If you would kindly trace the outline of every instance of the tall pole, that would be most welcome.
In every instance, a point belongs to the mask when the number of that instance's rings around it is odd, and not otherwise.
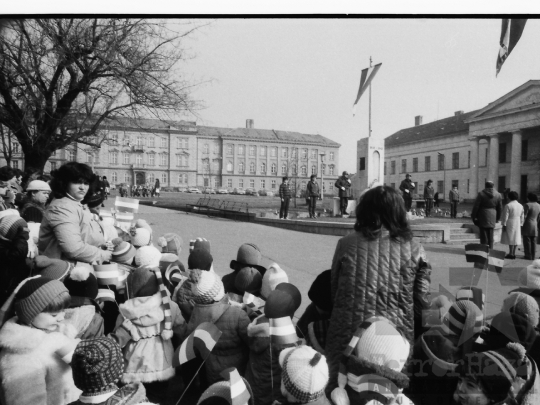
[[[369,128],[368,137],[372,136],[371,135],[371,101],[372,97],[371,90],[371,84],[370,82],[369,89]],[[370,55],[370,69],[372,66],[372,59]]]

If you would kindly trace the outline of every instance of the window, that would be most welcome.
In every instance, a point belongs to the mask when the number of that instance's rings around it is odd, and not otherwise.
[[[110,157],[109,159],[111,164],[115,165],[118,164],[118,152],[112,152],[110,153]]]
[[[387,173],[387,162],[384,162],[384,172],[383,172],[385,176]],[[323,169],[323,173],[324,175],[324,171]]]
[[[391,174],[394,175],[396,174],[396,161],[391,161]]]
[[[155,182],[155,178],[154,173],[150,173],[148,176],[148,181],[150,184],[154,184]]]
[[[152,148],[155,147],[155,140],[154,136],[152,136],[148,138],[148,146]]]
[[[161,146],[162,148],[166,148],[167,146],[167,138],[160,138],[161,140]]]
[[[214,160],[213,163],[213,170],[217,173],[219,170],[219,162],[216,160]],[[186,158],[186,166],[187,164],[187,156]]]
[[[262,146],[261,148],[260,146],[260,156],[262,157],[266,157],[267,153],[267,148],[266,146]]]
[[[459,152],[456,152],[452,154],[452,169],[459,169]]]
[[[406,159],[402,159],[402,173],[406,173],[407,171],[407,161]]]
[[[214,155],[218,155],[219,154],[219,150],[220,150],[219,144],[216,144],[215,142],[213,149],[213,153]]]
[[[307,168],[304,164],[304,166],[301,166],[301,175],[307,175]]]
[[[228,161],[227,164],[227,166],[226,167],[228,172],[233,172],[233,165],[232,161]]]
[[[244,173],[245,171],[245,167],[244,162],[239,162],[239,171],[240,173]]]
[[[233,155],[233,153],[234,145],[230,144],[228,144],[227,147],[227,155]]]
[[[56,170],[57,166],[57,162],[53,161],[54,162],[50,162],[51,171]],[[16,161],[17,163],[17,167],[18,165],[18,161]]]
[[[154,153],[150,153],[149,155],[148,153],[148,161],[150,166],[154,166],[155,164],[155,155]]]
[[[238,182],[240,188],[243,188],[244,186],[244,181],[243,179],[239,179]]]
[[[125,164],[129,164],[130,162],[130,154],[128,152],[124,152],[123,155],[123,163]]]
[[[313,165],[311,168],[311,173],[312,175],[316,175],[317,173],[317,169],[316,165]]]
[[[365,157],[361,157],[359,161],[359,170],[365,170]]]
[[[254,174],[256,172],[255,168],[255,164],[254,162],[250,162],[250,173]]]
[[[296,164],[293,164],[291,170],[292,168],[292,174],[296,175],[297,173],[297,168]]]
[[[128,184],[131,184],[131,177],[129,173],[127,171],[124,176],[124,182]]]
[[[329,155],[329,160],[332,161],[334,160],[334,152],[330,152]]]
[[[301,189],[304,190],[306,189],[306,182],[304,179],[301,183]]]
[[[167,174],[165,173],[163,173],[161,177],[161,181],[162,185],[167,183]]]
[[[238,148],[238,155],[243,156],[245,155],[245,145],[239,145]]]
[[[445,165],[444,162],[445,158],[443,154],[438,154],[438,170],[443,170],[445,169]]]
[[[276,189],[277,185],[276,180],[271,180],[271,187],[272,189]]]
[[[307,159],[308,154],[308,150],[309,149],[305,148],[303,150],[302,148],[302,153],[301,158],[303,159]]]
[[[176,155],[176,166],[178,167],[182,166],[182,155]]]
[[[521,144],[522,154],[522,161],[527,161],[528,159],[528,140],[522,140],[522,146]]]
[[[206,160],[207,161],[203,162],[203,172],[208,173],[210,172],[210,165],[208,161]]]
[[[168,155],[166,153],[162,153],[160,156],[160,165],[163,166],[167,166]]]
[[[256,154],[256,150],[255,146],[251,145],[249,148],[249,156],[255,156]]]
[[[286,175],[287,173],[287,166],[284,162],[281,167],[281,169],[282,175]]]
[[[260,182],[260,187],[261,189],[265,189],[265,184],[266,186],[265,179],[261,179]]]
[[[282,148],[281,153],[281,157],[283,158],[287,158],[288,156],[288,149],[286,148]]]
[[[502,190],[501,191],[505,190],[506,186],[506,177],[504,176],[499,176],[498,181],[498,190]]]
[[[506,143],[500,143],[499,146],[499,163],[506,163]]]
[[[143,145],[143,140],[142,136],[138,135],[136,141],[136,146],[138,147],[142,147]]]
[[[137,165],[141,165],[142,163],[143,158],[142,154],[137,154],[136,157],[136,163]]]
[[[485,162],[484,166],[487,166],[488,162],[488,148],[486,148],[485,151]]]
[[[207,143],[205,143],[203,147],[203,154],[209,154],[209,144]]]
[[[88,163],[92,163],[93,159],[92,152],[86,152],[86,162]]]
[[[250,188],[254,188],[255,186],[255,181],[254,179],[250,179]]]
[[[68,150],[67,153],[67,160],[70,161],[75,161],[75,151],[71,150]]]
[[[117,183],[118,181],[118,179],[117,172],[112,172],[111,176],[111,180],[113,184]]]
[[[459,187],[459,180],[453,180],[451,181],[452,187],[452,188],[457,187]]]
[[[233,184],[232,179],[227,179],[227,186],[228,188],[232,188]]]
[[[425,156],[425,171],[431,171],[431,157],[429,156]]]
[[[262,162],[261,165],[261,173],[266,173],[266,163]]]
[[[467,179],[467,193],[470,193],[470,179]]]
[[[110,139],[111,143],[117,145],[118,143],[118,133],[115,132],[111,134],[111,138]]]
[[[270,150],[270,156],[273,157],[277,157],[277,147],[271,147]]]
[[[295,159],[297,158],[298,154],[298,148],[292,148],[291,157]]]
[[[312,149],[310,152],[310,158],[313,159],[317,159],[317,149]]]
[[[468,151],[468,162],[467,167],[470,168],[471,156],[471,151]]]
[[[220,187],[219,179],[220,178],[216,177],[214,179],[214,188],[216,188]],[[186,177],[186,185],[187,183],[187,175]]]
[[[418,158],[413,158],[413,172],[418,172]]]
[[[271,168],[271,172],[272,174],[276,174],[277,172],[277,167],[276,163],[272,163]]]
[[[334,175],[334,165],[329,165],[329,175]]]
[[[18,169],[19,167],[19,161],[17,160],[12,160],[11,165],[12,163],[12,168],[14,169]]]
[[[437,181],[437,192],[442,193],[443,193],[444,186],[444,182],[442,180],[438,180],[440,181]],[[445,197],[443,196],[442,196],[443,198]]]

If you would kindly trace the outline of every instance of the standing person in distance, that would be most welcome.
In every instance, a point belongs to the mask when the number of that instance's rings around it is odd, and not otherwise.
[[[457,216],[457,206],[459,202],[460,198],[458,188],[455,184],[451,190],[450,190],[449,194],[449,198],[451,210],[451,218],[456,218]]]
[[[538,221],[540,218],[540,204],[538,204],[538,199],[537,195],[533,193],[529,193],[527,196],[528,201],[524,207],[524,212],[525,218],[522,232],[525,257],[526,260],[535,260],[536,256],[536,238],[538,235]]]
[[[104,194],[104,199],[107,200],[110,193],[110,184],[108,181],[106,176],[103,176]]]
[[[320,189],[318,184],[316,181],[316,175],[314,174],[310,176],[310,180],[307,185],[307,196],[309,204],[308,206],[309,216],[311,218],[315,218],[315,211],[317,199],[320,195]]]
[[[159,179],[156,179],[154,187],[152,193],[153,195],[157,195],[158,198],[160,195],[160,183]]]
[[[351,180],[349,179],[349,175],[347,171],[344,171],[342,175],[335,183],[335,187],[339,189],[340,207],[341,216],[350,214],[347,211],[348,202],[350,195]]]
[[[406,174],[406,179],[404,179],[401,183],[399,188],[402,192],[402,196],[405,202],[405,208],[407,212],[411,212],[410,211],[412,204],[412,193],[416,186],[412,181],[411,179],[411,175],[410,174]]]
[[[429,179],[424,190],[424,198],[426,206],[426,217],[429,217],[431,213],[432,207],[433,209],[433,204],[435,192],[433,186],[432,187],[433,181]]]
[[[517,201],[519,197],[517,192],[511,190],[508,194],[509,203],[504,206],[501,219],[502,228],[501,243],[509,246],[509,253],[504,257],[510,259],[516,259],[515,253],[517,246],[521,244],[521,227],[524,222],[524,210],[522,205]]]
[[[485,189],[480,192],[476,198],[471,214],[472,219],[474,224],[479,227],[480,233],[480,240],[482,244],[487,244],[492,250],[493,246],[493,234],[496,223],[500,221],[502,210],[502,199],[501,194],[494,189],[494,183],[491,181],[486,181],[485,185]]]
[[[282,178],[282,183],[279,189],[279,193],[281,201],[280,212],[280,219],[288,219],[288,214],[289,204],[291,196],[291,192],[289,184],[289,180],[287,176]]]

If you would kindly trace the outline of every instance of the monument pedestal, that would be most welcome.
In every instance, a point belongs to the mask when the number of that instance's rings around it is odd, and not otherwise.
[[[384,139],[379,139],[372,137],[368,138],[364,138],[357,141],[357,172],[352,181],[352,190],[354,199],[358,199],[362,192],[366,189],[370,187],[375,183],[384,184]]]

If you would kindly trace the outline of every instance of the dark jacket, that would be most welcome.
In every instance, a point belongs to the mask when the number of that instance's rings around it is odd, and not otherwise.
[[[435,192],[433,187],[431,186],[426,186],[424,190],[424,199],[434,199],[434,196]]]
[[[306,197],[319,197],[320,195],[320,189],[318,183],[315,181],[309,181],[307,185],[307,192]]]
[[[347,179],[343,176],[342,176],[338,178],[338,179],[335,183],[335,187],[339,189],[339,197],[349,197],[351,196],[350,191],[351,184],[350,179]],[[345,190],[340,189],[343,187]]]
[[[281,183],[279,189],[279,194],[280,198],[289,198],[291,197],[291,193],[290,186],[289,184]]]
[[[401,183],[399,188],[402,192],[403,194],[403,198],[410,199],[412,199],[412,193],[416,186],[416,185],[411,184],[414,183],[409,179],[404,179]],[[409,191],[407,193],[406,189],[407,190]]]
[[[20,215],[26,222],[30,222],[41,223],[42,221],[45,210],[45,207],[30,201],[26,200],[23,204],[20,209]]]
[[[431,266],[427,261],[423,247],[417,241],[392,240],[388,232],[384,230],[380,237],[374,240],[369,240],[360,232],[353,232],[338,241],[332,264],[332,295],[334,304],[327,338],[326,349],[330,372],[330,386],[335,385],[342,353],[349,343],[352,336],[364,320],[374,316],[385,316],[403,331],[406,338],[413,343],[416,328],[418,336],[421,332],[421,324],[422,312],[429,307]]]
[[[536,202],[529,202],[524,205],[525,218],[522,230],[522,236],[538,236],[538,221],[540,214],[540,205]]]
[[[298,337],[303,338],[307,340],[309,332],[308,331],[308,325],[313,322],[328,319],[330,318],[330,313],[326,314],[322,314],[317,310],[316,305],[312,302],[308,306],[303,314],[298,321],[296,327]]]
[[[502,211],[502,196],[494,189],[486,188],[478,194],[473,207],[471,215],[474,224],[483,228],[494,228],[497,222],[500,220]]]
[[[0,261],[1,265],[0,278],[0,306],[4,303],[21,281],[30,276],[31,266],[31,260],[27,259],[28,249],[29,229],[26,227],[20,227],[12,241],[4,240],[0,240]]]

